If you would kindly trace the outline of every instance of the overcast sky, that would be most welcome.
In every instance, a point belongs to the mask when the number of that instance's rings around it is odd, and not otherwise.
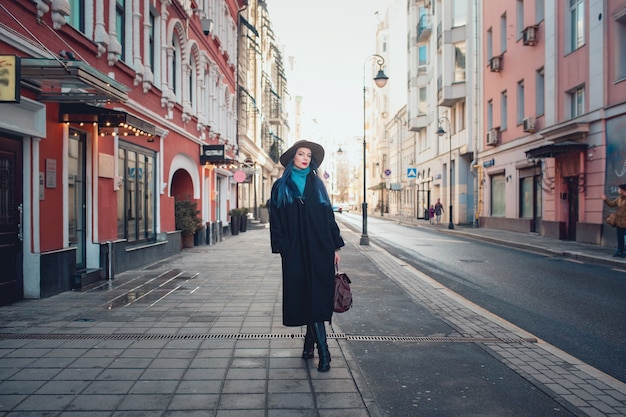
[[[284,60],[287,66],[290,57],[294,57],[298,73],[290,76],[287,81],[291,97],[299,96],[303,98],[304,119],[303,135],[316,136],[310,138],[327,143],[341,144],[363,136],[363,66],[368,57],[375,52],[375,28],[377,20],[376,11],[383,15],[389,0],[267,0],[270,17],[275,32],[285,52]]]

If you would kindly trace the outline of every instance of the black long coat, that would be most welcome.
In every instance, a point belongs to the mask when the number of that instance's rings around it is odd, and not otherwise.
[[[272,189],[272,198],[270,204],[270,225],[271,247],[273,253],[280,253],[282,260],[283,298],[283,325],[288,326],[300,326],[319,322],[330,321],[333,311],[334,279],[335,272],[334,261],[335,251],[344,245],[331,206],[327,204],[322,204],[315,188],[315,181],[322,181],[311,172],[307,177],[303,199],[297,198],[291,203],[276,208],[277,182]]]

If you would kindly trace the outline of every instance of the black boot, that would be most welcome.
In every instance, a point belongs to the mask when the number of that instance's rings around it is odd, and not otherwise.
[[[318,365],[318,371],[322,372],[326,372],[330,369],[330,365],[331,359],[327,343],[326,331],[324,322],[317,322],[312,325],[313,333],[317,344],[319,360]]]
[[[310,359],[314,357],[314,347],[315,341],[312,330],[310,325],[307,325],[307,329],[304,341],[304,346],[302,354],[302,359]]]

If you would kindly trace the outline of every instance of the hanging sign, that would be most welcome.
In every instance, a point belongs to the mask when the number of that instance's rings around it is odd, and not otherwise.
[[[202,145],[202,153],[200,157],[200,164],[211,163],[222,163],[225,159],[225,149],[224,145]]]
[[[246,181],[247,176],[245,172],[241,170],[238,170],[234,172],[233,175],[234,180],[238,183],[242,183]]]
[[[20,58],[14,55],[0,55],[0,102],[20,103],[21,68],[20,65],[21,63]]]

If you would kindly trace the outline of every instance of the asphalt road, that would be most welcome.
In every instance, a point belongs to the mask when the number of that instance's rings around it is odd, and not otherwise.
[[[602,265],[570,261],[564,258],[542,255],[504,246],[443,234],[427,229],[408,226],[378,218],[370,218],[368,222],[368,234],[371,240],[452,290],[469,300],[622,382],[626,382],[626,362],[624,358],[626,335],[626,281],[624,274]],[[343,213],[337,220],[356,230],[360,230],[361,216]]]

